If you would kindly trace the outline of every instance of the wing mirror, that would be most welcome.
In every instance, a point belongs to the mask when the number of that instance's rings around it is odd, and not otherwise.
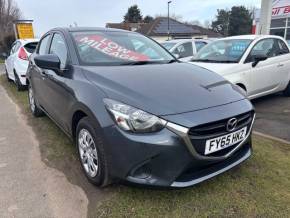
[[[49,54],[47,55],[39,55],[34,58],[35,63],[39,68],[51,70],[55,71],[57,73],[61,72],[60,65],[60,60],[58,56],[53,54]]]
[[[253,67],[256,67],[259,62],[264,61],[268,58],[266,55],[265,55],[259,54],[261,55],[256,55],[253,57],[254,61],[252,64]]]

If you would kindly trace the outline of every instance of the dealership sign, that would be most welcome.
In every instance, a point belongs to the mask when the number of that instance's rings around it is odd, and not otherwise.
[[[273,19],[275,17],[281,17],[288,16],[286,17],[290,16],[290,0],[274,0],[273,3],[272,15]]]
[[[17,22],[13,25],[15,25],[15,29],[16,37],[19,39],[29,39],[34,38],[34,33],[33,29],[32,22]]]

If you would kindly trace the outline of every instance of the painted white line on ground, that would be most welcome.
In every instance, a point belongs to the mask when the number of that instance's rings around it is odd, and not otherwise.
[[[290,146],[290,141],[289,141],[276,137],[270,135],[255,131],[253,131],[254,134],[265,138],[280,142],[285,144],[289,144]]]

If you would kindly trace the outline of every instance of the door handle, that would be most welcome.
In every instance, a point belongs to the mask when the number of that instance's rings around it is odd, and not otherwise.
[[[283,67],[285,65],[281,63],[280,63],[276,66],[279,67]]]
[[[41,76],[46,76],[47,75],[45,71],[41,71],[40,75],[41,73]]]

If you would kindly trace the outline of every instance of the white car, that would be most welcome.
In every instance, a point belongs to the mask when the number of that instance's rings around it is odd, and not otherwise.
[[[221,75],[234,84],[238,85],[246,94],[250,100],[273,93],[283,91],[286,96],[290,96],[290,57],[289,48],[286,41],[282,38],[278,36],[266,35],[244,35],[225,38],[213,42],[201,49],[194,59],[190,63],[194,64],[215,72]]]
[[[185,62],[190,61],[193,57],[199,50],[210,42],[210,40],[200,39],[180,39],[176,40],[172,40],[164,42],[161,43],[161,45],[174,55],[180,60]]]
[[[19,91],[24,89],[26,86],[26,74],[29,62],[29,56],[33,53],[37,46],[39,40],[37,39],[27,39],[23,40],[16,40],[12,45],[11,50],[9,55],[5,61],[5,66],[6,74],[8,81],[14,81]]]

